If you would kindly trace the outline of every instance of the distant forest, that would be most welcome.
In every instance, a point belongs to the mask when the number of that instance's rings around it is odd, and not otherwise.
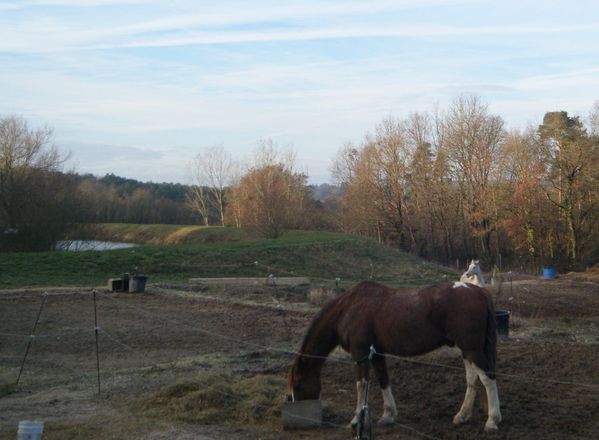
[[[78,209],[73,211],[78,222],[87,223],[127,223],[150,224],[203,224],[204,221],[188,202],[192,191],[192,186],[178,183],[165,183],[145,182],[117,176],[111,173],[101,177],[88,174],[83,175],[75,174],[69,176],[78,189]],[[340,192],[339,187],[325,183],[318,185],[309,185],[308,189],[313,201],[314,206],[323,205],[324,201]],[[213,208],[209,208],[209,217],[208,224],[218,224],[218,212]],[[209,207],[214,205],[210,202]]]

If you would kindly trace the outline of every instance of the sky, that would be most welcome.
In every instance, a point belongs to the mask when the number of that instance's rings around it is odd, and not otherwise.
[[[545,112],[560,110],[585,117],[599,98],[599,3],[595,0],[501,0],[391,0],[369,1],[339,0],[254,0],[250,1],[152,0],[0,0],[0,117],[14,114],[24,117],[31,127],[52,126],[56,146],[71,153],[68,168],[101,176],[108,173],[144,181],[190,183],[186,167],[197,153],[220,144],[239,161],[248,161],[260,140],[270,139],[283,149],[294,149],[296,169],[307,174],[311,183],[331,182],[330,169],[333,158],[345,142],[359,143],[387,116],[406,118],[410,112],[444,109],[460,95],[478,95],[511,129],[539,124]]]

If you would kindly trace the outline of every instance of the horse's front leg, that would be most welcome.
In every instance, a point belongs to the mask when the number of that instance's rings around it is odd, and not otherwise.
[[[357,395],[357,400],[356,407],[354,415],[350,423],[350,427],[354,428],[357,425],[359,416],[362,406],[365,402],[364,401],[369,374],[369,361],[363,361],[361,362],[357,362],[355,366],[356,385]]]
[[[397,415],[397,408],[391,389],[386,364],[386,359],[384,355],[378,355],[378,354],[373,357],[372,362],[380,386],[382,391],[384,413],[378,421],[378,425],[386,425],[393,424]]]

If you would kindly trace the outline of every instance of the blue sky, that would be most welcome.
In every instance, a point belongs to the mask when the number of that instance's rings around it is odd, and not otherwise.
[[[412,112],[443,108],[461,94],[477,94],[488,104],[491,112],[502,116],[510,129],[538,123],[546,111],[563,110],[585,117],[599,96],[599,1],[584,1],[484,1],[480,0],[306,1],[79,0],[0,0],[0,115],[23,115],[33,126],[47,125],[55,129],[55,144],[73,154],[69,165],[78,171],[102,175],[108,172],[141,180],[186,182],[185,165],[205,147],[221,144],[238,159],[249,159],[259,139],[269,138],[282,147],[291,146],[296,154],[296,168],[308,174],[312,183],[330,182],[329,170],[332,159],[344,142],[361,142],[365,133],[390,114],[402,118]]]

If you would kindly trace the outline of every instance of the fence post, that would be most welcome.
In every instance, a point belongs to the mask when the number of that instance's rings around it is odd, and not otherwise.
[[[96,356],[97,378],[98,390],[98,394],[102,393],[101,392],[100,369],[99,352],[99,348],[98,337],[99,329],[97,319],[96,293],[98,292],[94,288],[92,292],[93,294],[94,315],[95,331],[95,338]]]
[[[16,382],[16,385],[18,385],[21,377],[28,354],[34,338],[36,329],[48,294],[49,293],[45,292],[41,295],[42,299],[38,313],[32,329],[26,349],[20,368]]]

